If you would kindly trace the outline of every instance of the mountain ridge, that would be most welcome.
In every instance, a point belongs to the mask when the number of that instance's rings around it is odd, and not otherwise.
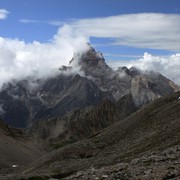
[[[137,108],[140,108],[146,104],[162,96],[175,92],[179,87],[171,81],[160,74],[152,72],[142,72],[135,68],[131,68],[129,69],[125,67],[120,68],[116,71],[110,68],[105,62],[103,55],[95,51],[95,49],[90,46],[88,50],[79,54],[75,54],[68,67],[63,66],[59,71],[59,74],[54,77],[49,78],[45,80],[38,80],[33,82],[34,89],[32,89],[32,84],[28,80],[16,81],[5,86],[0,93],[1,118],[10,125],[16,127],[28,127],[32,125],[32,123],[38,120],[47,119],[55,117],[56,118],[64,116],[68,112],[91,106],[95,106],[102,102],[105,98],[116,102],[127,94],[132,93],[133,101]]]

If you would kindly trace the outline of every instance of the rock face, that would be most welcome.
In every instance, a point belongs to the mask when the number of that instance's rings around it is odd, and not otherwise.
[[[102,54],[96,51],[91,46],[85,53],[76,53],[70,63],[68,67],[64,66],[59,69],[59,74],[46,80],[32,80],[31,78],[21,81],[6,84],[0,93],[0,117],[13,127],[26,127],[30,126],[37,120],[53,118],[59,118],[72,111],[92,106],[98,106],[103,100],[108,99],[113,102],[117,102],[125,95],[131,94],[133,102],[137,108],[139,108],[148,103],[153,101],[158,98],[172,93],[179,88],[172,82],[160,74],[152,72],[142,72],[135,68],[131,68],[129,69],[125,67],[120,68],[116,71],[113,70],[106,64]]]
[[[133,104],[131,93],[122,97],[119,101],[115,103],[109,100],[104,100],[102,103],[95,107],[91,106],[86,108],[73,111],[68,113],[64,116],[60,118],[51,118],[47,120],[38,121],[32,125],[32,126],[29,130],[29,134],[36,137],[52,141],[58,145],[66,143],[71,142],[77,141],[85,138],[90,137],[98,133],[103,129],[109,126],[118,121],[122,120],[130,115],[136,111],[137,109],[134,103]]]
[[[94,82],[88,79],[77,74],[73,75],[61,75],[54,78],[46,80],[37,90],[30,91],[27,86],[27,82],[18,82],[12,85],[12,84],[8,85],[0,94],[0,103],[2,106],[3,111],[0,116],[9,124],[15,127],[26,127],[31,124],[34,120],[41,119],[47,119],[51,117],[57,117],[65,115],[68,111],[72,111],[81,108],[97,104],[105,98],[111,98],[111,95],[106,92],[102,92]]]

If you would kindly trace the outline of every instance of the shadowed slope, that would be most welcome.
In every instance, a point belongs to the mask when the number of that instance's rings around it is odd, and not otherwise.
[[[47,153],[45,149],[47,145],[41,141],[35,140],[36,139],[27,138],[23,130],[15,129],[13,129],[9,127],[0,120],[0,174],[6,174],[11,173],[20,169],[46,153]],[[17,165],[17,168],[13,168],[13,165]]]

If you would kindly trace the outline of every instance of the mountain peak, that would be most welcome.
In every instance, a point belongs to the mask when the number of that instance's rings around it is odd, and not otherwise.
[[[98,72],[106,70],[108,68],[109,70],[109,66],[105,63],[105,60],[102,53],[101,52],[97,52],[90,44],[87,44],[87,49],[86,47],[85,51],[79,51],[75,53],[74,52],[74,56],[70,62],[69,65],[73,67],[80,67],[80,70],[83,71],[84,71],[85,75],[90,75],[94,76],[94,73],[95,71]]]
[[[87,48],[83,51],[79,51],[73,54],[75,55],[73,57],[69,64],[70,65],[78,64],[79,65],[85,64],[94,66],[98,64],[100,61],[105,62],[105,60],[101,52],[96,52],[96,50],[89,44],[87,44]]]

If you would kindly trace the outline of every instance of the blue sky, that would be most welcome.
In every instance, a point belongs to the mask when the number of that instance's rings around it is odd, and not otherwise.
[[[0,9],[6,9],[9,13],[6,19],[0,21],[0,36],[6,38],[17,38],[26,42],[38,41],[43,43],[47,42],[53,38],[57,31],[59,27],[66,23],[70,23],[83,19],[104,18],[112,16],[117,16],[122,15],[142,13],[153,13],[174,14],[180,15],[180,0],[90,0],[34,0],[0,0]],[[90,42],[94,45],[97,50],[102,51],[107,59],[121,59],[125,60],[134,58],[134,59],[138,58],[144,54],[144,52],[148,52],[155,55],[170,55],[179,52],[178,49],[163,48],[159,48],[150,46],[145,46],[145,47],[132,44],[125,43],[115,44],[113,43],[117,37],[110,37],[106,36],[102,37],[90,34]],[[134,27],[129,26],[129,30]],[[129,25],[132,24],[128,21]],[[105,25],[108,27],[108,24]]]

